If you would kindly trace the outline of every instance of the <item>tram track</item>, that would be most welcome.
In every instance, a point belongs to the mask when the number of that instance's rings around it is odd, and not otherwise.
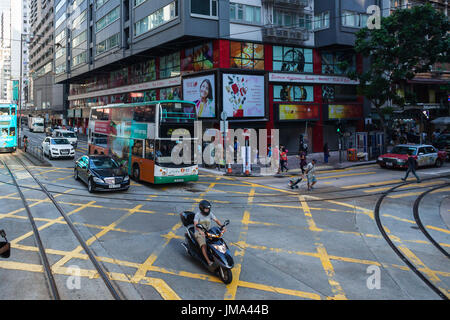
[[[380,196],[376,203],[374,211],[374,217],[379,230],[385,240],[397,255],[423,282],[443,300],[449,300],[448,296],[443,292],[424,275],[401,251],[394,243],[386,231],[384,226],[381,221],[380,211],[383,200],[391,193],[397,191],[395,190],[407,184],[400,184],[389,189]],[[438,250],[448,258],[449,256],[447,252],[431,237],[421,222],[419,214],[419,205],[423,198],[428,194],[439,189],[450,186],[450,182],[445,184],[439,185],[420,194],[415,200],[413,208],[413,214],[419,229]]]
[[[87,198],[92,198],[106,200],[116,200],[131,201],[155,203],[156,202],[163,203],[191,204],[195,202],[181,201],[177,201],[172,199],[162,200],[153,198],[154,196],[173,198],[173,197],[180,198],[187,198],[192,197],[192,193],[178,194],[171,194],[167,195],[154,193],[137,193],[133,192],[132,195],[140,197],[153,197],[151,199],[137,198],[110,196],[100,196],[100,193],[90,194],[70,193],[71,196],[75,196]],[[311,193],[317,199],[309,199],[308,202],[334,201],[339,200],[346,200],[360,198],[367,198],[379,195],[383,195],[387,191],[379,191],[365,194],[322,198],[317,196],[336,193],[344,193],[348,191],[356,191],[354,190],[345,189],[341,190],[332,190],[324,192],[317,192]],[[283,200],[283,203],[294,203],[298,202],[297,197],[300,195],[311,195],[308,193],[302,194],[297,192],[296,194],[288,190],[275,196],[279,197],[293,197],[296,199],[288,200],[290,199]],[[83,191],[87,189],[73,186],[56,184],[44,182],[48,186],[58,186],[64,188],[70,188],[76,190]],[[248,195],[227,195],[219,192],[220,198],[246,198]],[[434,177],[422,179],[422,182],[443,179],[450,179],[450,175]],[[397,182],[395,186],[389,190],[393,193],[406,191],[404,190],[395,190],[399,187],[406,186],[402,182],[399,186]],[[373,186],[357,189],[359,190],[371,188],[377,188],[394,185],[392,183],[382,185],[378,184]],[[420,190],[429,186],[425,187],[420,185],[410,187],[406,190],[411,191]],[[65,194],[65,192],[56,190],[51,190],[47,189],[50,194]],[[234,205],[238,205],[239,208],[249,204],[246,202],[233,202]],[[262,201],[256,202],[256,201],[251,204],[273,204],[273,201],[264,202]],[[267,198],[269,195],[254,195],[253,198]],[[41,190],[27,186],[21,186],[21,188],[33,190]],[[0,183],[9,184],[8,182],[0,180]],[[222,207],[219,203],[218,207]],[[230,207],[228,204],[226,207]]]
[[[96,258],[93,252],[86,243],[79,232],[76,228],[71,220],[48,189],[42,184],[22,161],[19,157],[14,157],[14,161],[24,168],[25,170],[37,184],[40,188],[31,188],[34,190],[40,191],[46,195],[46,196],[64,219],[67,225],[85,252],[114,300],[121,300],[123,299],[122,295],[112,282],[104,269]],[[2,159],[2,163],[8,172],[19,194],[26,211],[33,230],[33,232],[37,245],[50,293],[52,299],[56,300],[60,300],[61,296],[47,255],[32,213],[22,190],[23,186],[20,186],[13,172],[6,162]]]

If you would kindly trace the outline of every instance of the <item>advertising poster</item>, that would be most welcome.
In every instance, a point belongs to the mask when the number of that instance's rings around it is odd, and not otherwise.
[[[240,118],[247,117],[265,117],[265,97],[264,76],[231,74],[223,74],[223,110],[227,113],[228,117]]]
[[[215,75],[207,75],[198,77],[183,79],[183,99],[187,101],[191,101],[195,103],[196,107],[197,115],[200,118],[212,118],[216,117],[215,107],[216,105],[215,80]]]
[[[319,109],[317,105],[289,105],[279,104],[279,120],[317,120],[319,117]]]
[[[182,70],[187,71],[198,71],[212,69],[214,60],[213,55],[213,46],[212,42],[208,42],[208,43],[185,50],[185,57],[182,62]]]
[[[273,85],[274,95],[274,101],[295,101],[314,102],[314,87],[312,86],[285,85]]]
[[[329,120],[340,119],[349,119],[362,118],[363,114],[362,107],[358,105],[329,105],[328,108],[328,118]]]
[[[230,65],[232,68],[253,69],[264,70],[264,45],[260,44],[252,43],[245,43],[230,41],[230,56],[231,58]]]

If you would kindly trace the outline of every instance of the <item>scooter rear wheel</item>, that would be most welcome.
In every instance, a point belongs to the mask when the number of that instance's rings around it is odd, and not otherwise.
[[[219,271],[218,269],[220,279],[226,284],[228,284],[232,282],[232,273],[231,269],[225,268],[223,267],[219,267]]]

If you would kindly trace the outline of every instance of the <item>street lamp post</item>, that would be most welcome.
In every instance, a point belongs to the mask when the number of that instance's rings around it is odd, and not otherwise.
[[[21,117],[22,93],[22,84],[23,78],[22,71],[23,65],[22,67],[23,61],[23,36],[27,34],[21,33],[20,46],[20,69],[19,80],[20,78],[19,85],[18,110],[17,115],[18,113],[17,133],[17,145],[20,149],[21,146],[20,139]]]

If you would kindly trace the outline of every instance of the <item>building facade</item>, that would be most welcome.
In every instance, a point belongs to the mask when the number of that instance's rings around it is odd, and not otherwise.
[[[47,123],[62,123],[63,119],[63,115],[67,106],[67,97],[64,84],[55,84],[54,61],[54,25],[54,0],[30,0],[31,5],[30,18],[31,33],[29,43],[30,68],[32,77],[32,83],[30,86],[32,93],[31,99],[33,103],[30,113],[44,117]]]
[[[55,2],[55,43],[62,48],[55,52],[55,81],[69,85],[69,108],[67,114],[69,124],[79,127],[86,133],[90,107],[112,103],[181,98],[197,102],[199,118],[204,122],[204,128],[212,127],[219,128],[220,114],[226,111],[230,128],[280,129],[280,143],[286,146],[291,154],[298,151],[300,136],[304,136],[310,151],[321,152],[326,141],[332,149],[338,149],[337,126],[346,124],[353,134],[348,140],[349,146],[356,146],[356,132],[364,130],[364,118],[369,112],[363,98],[356,95],[356,83],[344,76],[346,69],[339,64],[346,61],[349,68],[363,68],[364,62],[353,52],[354,34],[367,20],[367,7],[377,1],[331,1],[295,0],[239,0],[233,1],[215,0],[159,1],[139,0],[61,0]],[[201,103],[199,90],[202,83],[207,83],[211,93],[208,103]],[[358,20],[340,18],[348,11],[358,15]]]
[[[394,127],[407,131],[414,129],[415,133],[426,132],[429,138],[436,127],[429,122],[436,118],[447,116],[450,112],[450,105],[448,100],[450,88],[450,64],[446,63],[437,63],[431,67],[430,72],[418,74],[413,79],[408,81],[404,88],[400,89],[404,92],[414,93],[417,103],[410,103],[403,107],[394,106],[395,110],[392,121]],[[388,16],[398,9],[403,9],[427,3],[431,4],[434,8],[448,17],[449,5],[448,0],[384,0],[384,6],[389,9],[383,12],[383,16]],[[444,124],[441,129],[446,129]]]
[[[28,15],[29,11],[28,0],[17,1],[9,0],[2,3],[0,13],[0,99],[5,102],[9,103],[13,102],[18,103],[19,97],[19,82],[22,81],[22,94],[21,101],[24,102],[28,97],[27,90],[29,73],[28,64],[28,52],[26,40],[22,35],[28,31]]]

